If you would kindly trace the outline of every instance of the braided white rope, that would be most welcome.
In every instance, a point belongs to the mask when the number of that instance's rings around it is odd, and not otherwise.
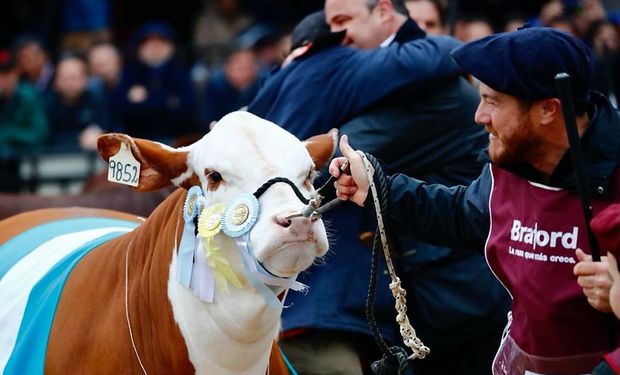
[[[412,350],[413,354],[409,356],[410,360],[418,358],[423,359],[430,353],[430,349],[419,339],[407,316],[406,295],[405,289],[401,287],[401,282],[396,274],[389,249],[386,233],[376,186],[373,179],[374,172],[374,168],[362,152],[359,152],[364,163],[375,208],[376,217],[385,258],[388,270],[392,281],[389,286],[396,302],[395,307],[397,314],[396,320],[399,325],[400,333],[403,338],[403,343]]]

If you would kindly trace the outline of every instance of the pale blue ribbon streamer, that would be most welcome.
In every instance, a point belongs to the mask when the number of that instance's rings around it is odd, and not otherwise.
[[[277,297],[281,292],[287,289],[291,289],[304,292],[308,291],[308,286],[296,281],[294,277],[290,278],[277,277],[267,272],[256,258],[251,247],[249,233],[243,236],[234,238],[238,246],[241,250],[242,257],[244,262],[244,266],[248,279],[264,298],[270,308],[283,307],[283,302],[279,301]]]
[[[215,276],[213,270],[208,266],[204,252],[203,241],[198,235],[196,241],[197,245],[195,248],[195,261],[191,278],[190,289],[195,296],[205,302],[213,303],[215,288]]]
[[[196,243],[195,226],[193,220],[185,223],[178,251],[177,278],[180,284],[189,289],[192,276],[192,270],[194,267],[194,254],[196,247]]]

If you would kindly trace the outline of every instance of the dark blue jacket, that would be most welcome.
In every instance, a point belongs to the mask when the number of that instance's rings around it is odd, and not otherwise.
[[[209,126],[212,121],[219,121],[224,115],[248,105],[255,96],[258,90],[258,85],[259,79],[258,74],[255,82],[242,90],[239,90],[232,86],[226,77],[223,69],[217,69],[209,79],[205,88],[202,102],[199,107],[200,128],[203,133],[209,132]]]
[[[339,46],[332,46],[316,51],[311,50],[305,55],[295,60],[268,79],[248,107],[248,111],[282,126],[299,138],[304,139],[312,135],[324,133],[342,123],[365,108],[399,89],[409,85],[420,85],[438,76],[453,77],[462,72],[449,55],[449,51],[458,46],[459,42],[449,37],[437,36],[418,40],[414,43],[400,44],[396,43],[386,48],[369,51],[365,51]]]
[[[193,111],[194,99],[193,88],[188,71],[178,64],[173,58],[160,66],[153,68],[139,62],[130,64],[124,69],[120,83],[114,90],[112,97],[112,106],[118,110],[121,123],[126,133],[135,137],[167,141],[176,136],[192,132],[195,128],[193,121]]]
[[[403,38],[418,39],[412,43],[401,43],[400,37],[389,47],[372,51],[362,51],[341,47],[326,48],[292,63],[275,75],[248,110],[278,123],[301,138],[324,132],[350,118],[399,89],[410,86],[405,95],[413,95],[410,101],[423,100],[430,87],[452,83],[451,87],[425,101],[429,106],[435,101],[433,112],[442,113],[455,109],[448,104],[459,101],[460,95],[466,95],[465,103],[471,103],[466,114],[461,108],[456,117],[473,119],[474,106],[471,90],[459,76],[447,51],[458,43],[447,37],[432,37],[421,39],[425,34],[411,20],[399,32]],[[337,234],[330,237],[330,249],[323,264],[315,266],[298,277],[311,288],[307,295],[289,294],[288,301],[294,305],[283,313],[283,329],[308,328],[352,331],[370,334],[364,313],[370,269],[370,249],[360,241],[359,234],[373,226],[372,220],[361,219],[361,209],[345,202],[336,210],[324,216],[328,231]],[[394,323],[394,302],[388,288],[389,280],[383,260],[380,260],[376,316],[382,331],[391,342],[398,342],[401,338]],[[474,149],[476,155],[481,146],[477,137],[465,135],[470,129],[450,134],[456,135],[452,152],[456,158]],[[414,128],[427,140],[438,130],[443,129],[445,125],[431,121],[440,117],[431,116],[430,129]],[[435,46],[439,43],[449,48],[438,48],[418,54],[403,53],[410,49],[417,51],[423,46]],[[397,152],[404,155],[401,144],[408,150],[412,140],[400,137]],[[439,158],[440,151],[431,149],[428,158]],[[390,118],[382,123],[383,128],[393,126]],[[469,167],[474,177],[479,173],[479,168]],[[408,66],[414,69],[407,74],[402,70]],[[371,144],[381,139],[365,138]],[[448,126],[453,128],[457,125],[453,120]],[[445,172],[453,178],[456,173]],[[416,298],[409,290],[410,299]]]
[[[478,92],[463,78],[452,78],[406,89],[383,100],[340,128],[341,133],[348,134],[351,147],[373,154],[383,162],[388,174],[401,173],[426,181],[451,186],[468,184],[480,174],[482,164],[477,162],[478,154],[488,143],[488,136],[483,127],[474,123],[474,116],[479,100]],[[509,296],[487,267],[484,257],[471,251],[457,251],[466,248],[461,244],[449,247],[439,247],[420,242],[420,238],[399,230],[394,230],[394,245],[401,256],[398,263],[401,279],[408,292],[408,307],[416,323],[416,331],[436,353],[456,349],[472,338],[504,325],[510,304]],[[417,39],[416,29],[406,23],[396,35],[395,41]],[[365,209],[364,215],[373,218],[375,213]]]
[[[49,91],[46,95],[46,103],[47,113],[50,124],[50,134],[48,143],[54,146],[59,146],[79,149],[79,135],[85,128],[91,125],[96,125],[103,129],[108,129],[108,118],[107,109],[104,98],[101,92],[94,89],[87,89],[81,96],[76,103],[69,105],[63,102],[61,97],[54,91]]]

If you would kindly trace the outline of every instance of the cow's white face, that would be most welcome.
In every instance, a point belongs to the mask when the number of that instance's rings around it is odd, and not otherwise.
[[[190,148],[188,162],[198,178],[209,203],[227,203],[241,194],[251,194],[273,177],[284,177],[293,182],[306,197],[310,198],[314,190],[312,183],[315,172],[314,163],[304,143],[278,126],[246,112],[234,112],[222,118],[212,131]],[[292,276],[309,267],[317,256],[324,255],[328,247],[324,225],[321,220],[313,221],[306,218],[285,219],[289,215],[300,212],[304,205],[286,183],[275,183],[260,198],[260,215],[249,236],[256,258],[272,273],[279,276]]]
[[[332,132],[302,142],[278,126],[247,112],[234,112],[221,119],[211,132],[195,143],[187,147],[174,149],[155,142],[131,138],[121,134],[103,135],[98,142],[99,150],[105,160],[119,151],[121,141],[129,143],[133,154],[142,165],[138,190],[152,190],[172,183],[187,188],[196,185],[201,186],[209,203],[226,203],[242,194],[253,194],[262,184],[275,177],[284,177],[293,182],[306,197],[310,198],[314,190],[312,184],[315,168],[320,168],[331,156],[335,147],[336,134]],[[297,197],[290,186],[284,183],[275,183],[259,198],[260,212],[258,219],[250,234],[254,254],[268,271],[278,276],[290,277],[309,267],[318,256],[324,255],[328,247],[325,229],[322,220],[312,221],[306,218],[285,219],[289,215],[300,212],[304,205]]]

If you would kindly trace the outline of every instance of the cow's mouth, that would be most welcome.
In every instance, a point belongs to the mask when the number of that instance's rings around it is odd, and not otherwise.
[[[266,256],[259,261],[263,268],[271,274],[278,277],[291,277],[295,276],[312,265],[318,252],[318,244],[314,241],[286,241],[279,246],[266,251]]]

